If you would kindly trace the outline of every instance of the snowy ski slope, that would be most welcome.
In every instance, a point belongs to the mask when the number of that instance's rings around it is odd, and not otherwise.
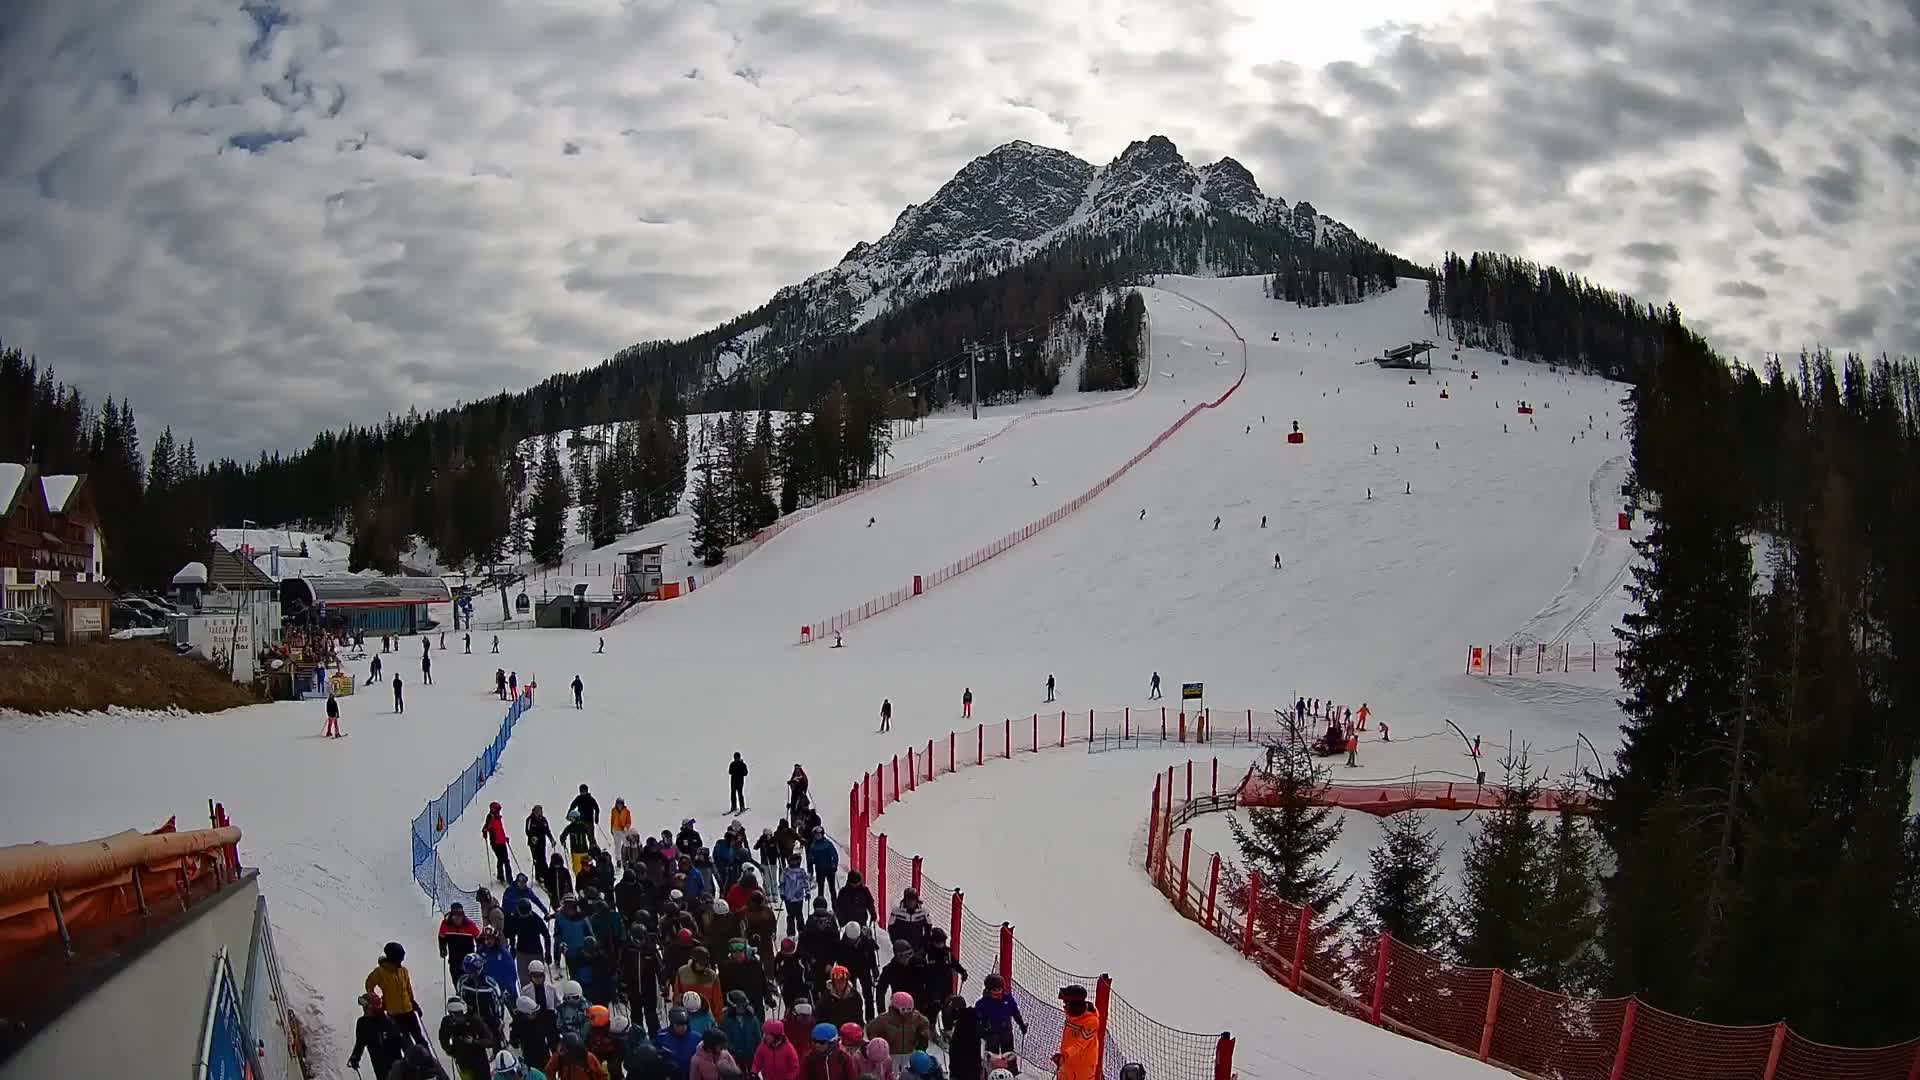
[[[691,816],[716,833],[730,753],[747,756],[750,829],[773,824],[791,764],[804,761],[828,809],[864,767],[959,726],[959,694],[970,686],[982,720],[1031,712],[1051,671],[1064,708],[1143,706],[1148,676],[1206,681],[1209,702],[1268,708],[1303,694],[1370,703],[1396,742],[1363,750],[1361,777],[1468,768],[1442,718],[1503,744],[1510,733],[1542,750],[1570,745],[1577,730],[1608,750],[1615,735],[1609,689],[1464,676],[1465,646],[1563,629],[1602,637],[1627,549],[1612,528],[1608,462],[1620,453],[1621,386],[1463,351],[1459,370],[1407,376],[1358,363],[1385,347],[1435,335],[1417,285],[1350,308],[1306,310],[1264,299],[1258,279],[1167,279],[1146,292],[1153,318],[1154,377],[1141,395],[1007,424],[987,443],[799,523],[710,585],[608,630],[604,656],[590,633],[506,630],[497,658],[480,632],[474,656],[435,652],[435,687],[419,686],[415,641],[385,659],[408,679],[405,717],[374,687],[342,702],[347,740],[323,741],[318,704],[273,704],[207,717],[0,718],[0,841],[69,840],[195,814],[209,796],[223,800],[244,831],[243,858],[261,867],[295,997],[304,996],[322,1074],[345,1077],[355,994],[382,941],[403,941],[434,1022],[433,914],[409,875],[407,821],[490,740],[504,708],[489,692],[496,665],[543,686],[476,809],[452,824],[441,851],[456,879],[478,885],[486,874],[479,820],[487,800],[501,800],[515,825],[534,801],[560,813],[579,782],[633,805],[637,826],[657,829]],[[965,889],[983,914],[1015,921],[1027,946],[1064,968],[1112,970],[1124,994],[1164,1023],[1196,1031],[1234,1030],[1247,1077],[1492,1075],[1481,1065],[1346,1021],[1285,995],[1173,915],[1128,860],[1156,769],[1182,757],[1148,752],[1049,755],[935,784],[888,813],[895,844],[925,853],[930,876]],[[1218,396],[1241,372],[1232,323],[1249,342],[1247,379],[1222,408],[1203,413],[1084,510],[980,568],[849,631],[846,649],[793,645],[800,624],[905,584],[1074,498],[1143,447],[1194,402]],[[578,672],[587,684],[586,709],[569,708],[563,687]],[[893,734],[874,734],[882,696],[895,707]],[[1512,410],[1519,397],[1536,401],[1538,430]],[[1283,441],[1298,418],[1305,445]]]

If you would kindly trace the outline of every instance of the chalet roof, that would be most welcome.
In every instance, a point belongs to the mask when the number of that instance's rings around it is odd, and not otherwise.
[[[56,581],[48,583],[47,587],[53,595],[63,601],[87,601],[112,600],[116,597],[112,589],[101,583],[93,582]]]
[[[84,480],[84,476],[67,474],[42,475],[40,479],[48,510],[53,513],[65,513],[69,502]]]
[[[19,463],[7,462],[0,462],[0,515],[8,515],[12,512],[16,495],[25,488],[25,481],[29,475],[31,467]]]
[[[234,591],[277,590],[278,586],[274,580],[247,561],[240,558],[220,544],[215,543],[206,564],[208,586],[220,586]]]

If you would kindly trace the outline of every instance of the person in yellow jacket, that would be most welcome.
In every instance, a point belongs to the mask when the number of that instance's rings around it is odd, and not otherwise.
[[[1059,1052],[1052,1057],[1056,1067],[1055,1080],[1099,1080],[1101,1071],[1099,1036],[1100,1020],[1098,1012],[1088,1001],[1085,986],[1073,985],[1062,988],[1059,995],[1066,1013]]]
[[[365,980],[365,992],[378,995],[387,1014],[403,1032],[423,1045],[429,1045],[420,1017],[421,1011],[414,994],[409,973],[403,963],[405,950],[398,942],[390,942],[385,945],[381,958]]]

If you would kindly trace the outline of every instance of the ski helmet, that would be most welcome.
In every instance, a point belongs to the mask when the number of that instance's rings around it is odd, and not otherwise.
[[[609,1026],[611,1018],[611,1011],[605,1006],[596,1004],[587,1009],[587,1019],[590,1027],[595,1027]]]
[[[914,1007],[914,1000],[911,994],[904,991],[898,991],[893,994],[890,1000],[892,1008],[901,1012],[911,1011]]]
[[[712,910],[715,915],[725,916],[731,913],[731,909],[726,900],[722,899],[716,899],[713,903]]]
[[[497,801],[492,801],[489,808],[491,812],[498,812],[502,810],[502,804]]]
[[[729,1007],[746,1008],[750,1005],[748,997],[744,990],[735,989],[728,992],[725,999]]]
[[[511,1051],[502,1050],[491,1060],[491,1068],[496,1078],[502,1075],[517,1077],[521,1077],[526,1075],[525,1071],[517,1057]]]
[[[465,1014],[467,1011],[467,1006],[463,999],[456,997],[451,997],[446,1004],[446,1011],[448,1015],[456,1016]]]
[[[1130,1061],[1123,1066],[1119,1075],[1121,1080],[1146,1080],[1146,1071],[1144,1065]]]
[[[811,1036],[813,1041],[817,1043],[832,1043],[837,1036],[836,1029],[829,1023],[819,1023],[812,1028]]]
[[[863,931],[860,924],[853,921],[849,921],[843,925],[841,933],[843,938],[847,941],[851,942],[856,941],[861,937]]]
[[[728,1042],[726,1032],[716,1026],[708,1029],[702,1034],[702,1046],[718,1049],[724,1048]]]
[[[763,1023],[762,1028],[763,1037],[785,1037],[785,1026],[783,1021],[776,1019],[769,1019]]]
[[[683,1008],[690,1014],[697,1013],[701,1008],[704,1000],[698,992],[689,990],[683,993],[680,1000]]]
[[[631,1023],[626,1016],[616,1013],[611,1016],[609,1027],[612,1034],[616,1036],[621,1036],[631,1027]]]
[[[536,975],[544,975],[547,970],[545,963],[539,960],[534,960],[529,962],[527,969],[529,976]]]
[[[484,968],[484,959],[476,953],[470,953],[462,960],[462,967],[465,972],[470,974],[482,972]]]
[[[530,996],[521,996],[516,1003],[515,1009],[520,1015],[531,1016],[539,1012],[539,1004]]]
[[[849,1022],[842,1025],[839,1030],[839,1035],[843,1042],[860,1042],[865,1040],[864,1029],[857,1023]]]
[[[585,1042],[581,1033],[574,1031],[568,1031],[561,1036],[560,1043],[563,1050],[569,1052],[576,1052],[585,1050]]]
[[[687,1010],[677,1005],[668,1010],[667,1015],[668,1022],[670,1026],[676,1025],[685,1026],[690,1023],[690,1016]]]
[[[570,979],[564,982],[562,986],[562,999],[575,999],[584,997],[582,985],[577,981]]]
[[[1015,1080],[1014,1076],[1010,1071],[1003,1068],[999,1068],[991,1071],[988,1075],[988,1080]]]
[[[398,942],[387,942],[383,949],[383,958],[395,963],[403,962],[405,955],[405,948]]]
[[[924,1051],[917,1050],[910,1055],[908,1062],[908,1068],[912,1073],[923,1076],[930,1072],[933,1064],[932,1058]]]
[[[581,812],[577,809],[569,809],[566,815],[567,821],[580,821],[582,816]]]
[[[1088,995],[1086,988],[1078,983],[1061,987],[1058,993],[1058,997],[1061,1001],[1071,1003],[1084,1002]]]

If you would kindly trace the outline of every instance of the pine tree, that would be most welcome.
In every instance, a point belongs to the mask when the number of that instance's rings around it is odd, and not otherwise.
[[[624,478],[621,474],[619,454],[612,452],[602,454],[592,490],[594,498],[589,517],[589,534],[592,545],[597,548],[606,547],[614,543],[623,531],[622,501],[625,488]]]
[[[603,455],[593,446],[591,437],[585,430],[572,434],[570,469],[572,501],[577,508],[576,532],[585,536],[593,536],[594,528],[593,516],[598,502],[597,485],[600,461]]]
[[[1540,975],[1542,986],[1570,993],[1583,993],[1597,985],[1600,972],[1596,944],[1599,924],[1594,846],[1588,823],[1574,811],[1576,794],[1570,786],[1560,789],[1560,806],[1546,848],[1546,880],[1551,892],[1541,920]]]
[[[1369,853],[1370,872],[1362,890],[1359,907],[1372,931],[1391,933],[1397,941],[1428,952],[1444,949],[1449,940],[1448,899],[1440,880],[1440,854],[1434,831],[1418,812],[1407,811],[1389,816],[1382,821],[1382,842]]]
[[[571,502],[570,492],[560,463],[556,437],[550,436],[544,440],[541,462],[536,475],[530,513],[530,554],[535,561],[547,566],[557,566],[563,557],[566,541],[566,515]]]
[[[1551,894],[1544,828],[1533,817],[1532,806],[1541,790],[1523,758],[1508,761],[1501,806],[1484,817],[1465,854],[1463,879],[1455,910],[1455,951],[1463,964],[1476,967],[1501,967],[1529,981],[1538,978],[1542,968],[1543,913]]]
[[[715,475],[716,470],[708,465],[696,469],[692,502],[693,527],[690,539],[694,556],[705,566],[714,566],[723,561],[730,541],[729,524],[729,508],[723,493],[723,479]]]
[[[1285,737],[1269,744],[1261,779],[1269,786],[1274,804],[1231,816],[1229,825],[1246,867],[1262,874],[1261,900],[1277,899],[1313,908],[1315,926],[1328,933],[1336,932],[1352,914],[1342,902],[1352,882],[1351,875],[1342,875],[1337,860],[1326,859],[1341,834],[1342,822],[1338,811],[1324,803],[1329,783],[1327,771],[1316,762],[1305,742]],[[1263,924],[1262,932],[1291,932],[1291,928]]]

